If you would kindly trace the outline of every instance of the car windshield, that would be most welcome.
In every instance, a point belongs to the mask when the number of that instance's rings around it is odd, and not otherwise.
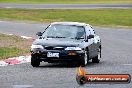
[[[54,25],[50,25],[43,34],[42,37],[51,38],[73,38],[80,39],[84,39],[85,34],[85,30],[83,26],[70,25],[66,25],[56,24]]]

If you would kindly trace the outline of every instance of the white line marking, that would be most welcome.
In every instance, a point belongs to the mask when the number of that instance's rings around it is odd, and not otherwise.
[[[22,38],[27,39],[31,39],[32,37],[25,36],[21,36]]]
[[[5,21],[0,21],[0,22],[4,22]]]
[[[7,34],[10,35],[14,35],[12,34]]]
[[[1,34],[10,35],[14,35],[12,34],[3,33]]]
[[[33,88],[33,85],[13,85],[13,88]]]
[[[11,7],[4,7],[7,8],[13,8]]]

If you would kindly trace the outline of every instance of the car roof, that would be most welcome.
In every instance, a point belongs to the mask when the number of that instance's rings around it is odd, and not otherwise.
[[[70,25],[83,26],[87,26],[85,25],[89,26],[89,24],[77,22],[54,22],[50,24],[52,25],[57,24],[66,25]]]

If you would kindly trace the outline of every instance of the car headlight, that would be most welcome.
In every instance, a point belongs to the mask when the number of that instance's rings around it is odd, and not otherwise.
[[[66,48],[64,49],[66,50],[83,50],[79,47],[68,47]]]
[[[45,48],[41,45],[32,45],[31,48],[32,49],[38,48],[43,49]]]

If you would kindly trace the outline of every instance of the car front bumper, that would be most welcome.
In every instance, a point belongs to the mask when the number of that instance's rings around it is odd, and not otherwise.
[[[35,49],[31,51],[31,56],[36,55],[38,56],[40,61],[51,62],[64,62],[75,61],[75,62],[81,59],[82,59],[83,55],[84,57],[84,52],[85,51],[81,50],[76,51],[72,50],[73,51],[69,50],[71,51],[65,50],[41,50]],[[54,53],[59,53],[59,57],[47,57],[47,53],[49,52]]]

